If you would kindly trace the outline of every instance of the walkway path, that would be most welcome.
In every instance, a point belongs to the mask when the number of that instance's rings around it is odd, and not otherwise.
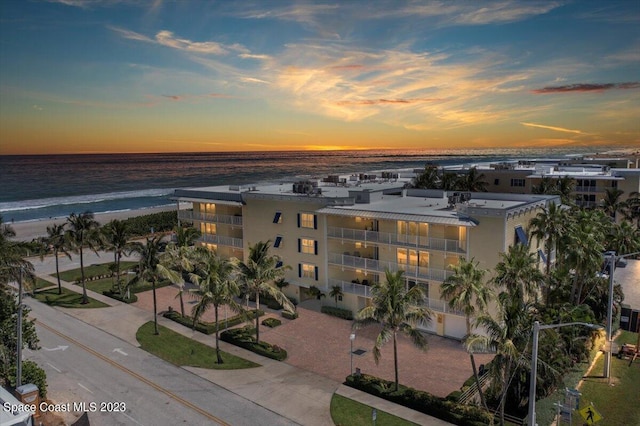
[[[308,309],[300,308],[300,318],[293,321],[283,320],[283,325],[273,329],[261,328],[261,337],[266,341],[286,347],[290,355],[286,362],[275,361],[223,342],[220,347],[225,351],[255,362],[263,366],[255,369],[223,371],[187,367],[183,368],[303,425],[332,425],[329,408],[332,395],[336,393],[422,425],[444,425],[448,423],[345,386],[341,383],[349,372],[350,358],[349,344],[350,322],[331,317]],[[431,349],[425,354],[415,350],[406,342],[407,347],[400,347],[401,362],[413,368],[400,372],[401,382],[406,383],[419,371],[425,383],[432,383],[436,391],[418,387],[439,395],[446,394],[458,388],[469,375],[468,358],[457,342],[429,336]],[[68,314],[137,346],[136,332],[141,325],[153,319],[149,304],[150,294],[140,293],[137,305],[128,305],[90,291],[89,296],[108,304],[109,308],[93,309],[64,309]],[[358,332],[355,347],[367,350],[363,357],[354,357],[354,365],[379,376],[393,362],[390,353],[383,352],[384,364],[380,370],[369,358],[376,330]],[[159,316],[157,321],[164,326],[202,343],[213,346],[213,337],[192,330]],[[55,271],[55,264],[50,257],[42,262],[38,259],[31,259],[39,277],[56,284],[56,279],[49,275]],[[176,288],[166,287],[158,290],[158,311],[166,310],[170,303],[175,309],[180,303],[175,298]],[[61,270],[73,269],[79,266],[61,258]],[[108,261],[110,256],[103,254],[100,258],[88,259],[86,264]],[[63,281],[65,287],[77,291],[79,287]],[[445,390],[438,382],[446,384]]]

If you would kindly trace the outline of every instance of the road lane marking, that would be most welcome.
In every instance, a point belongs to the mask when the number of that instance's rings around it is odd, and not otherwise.
[[[135,423],[141,426],[143,426],[142,424],[130,416],[123,412],[122,413],[123,415]]]
[[[85,390],[90,393],[93,394],[93,392],[89,389],[80,383],[78,382],[77,384]]]
[[[112,351],[115,352],[119,353],[125,356],[129,355],[120,348],[116,348]]]
[[[59,373],[61,373],[63,372],[52,364],[48,362],[46,363],[52,368]]]
[[[64,339],[118,369],[141,381],[178,402],[186,407],[191,409],[222,426],[231,426],[230,424],[215,416],[186,400],[135,372],[114,361],[89,347],[70,337],[47,325],[40,321],[37,321],[35,325],[40,326]]]
[[[54,348],[50,348],[42,347],[45,351],[56,351],[60,350],[64,351],[69,347],[67,346],[60,345]]]

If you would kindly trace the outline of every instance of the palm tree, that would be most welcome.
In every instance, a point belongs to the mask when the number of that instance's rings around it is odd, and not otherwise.
[[[163,263],[170,269],[176,272],[178,276],[184,278],[184,274],[192,272],[197,262],[206,260],[211,251],[204,247],[186,246],[179,246],[171,242],[167,247],[165,252],[161,256]],[[178,288],[178,293],[176,297],[179,298],[180,304],[181,315],[185,316],[183,294],[185,290],[185,282],[183,278],[174,283]]]
[[[47,236],[42,239],[42,243],[46,247],[46,251],[52,251],[55,258],[56,270],[56,274],[58,285],[58,294],[62,294],[61,282],[59,268],[59,254],[63,254],[71,260],[71,255],[68,250],[70,248],[66,233],[65,232],[66,223],[61,224],[54,224],[50,226],[47,226]]]
[[[492,379],[489,389],[491,394],[499,399],[500,424],[504,426],[504,413],[507,397],[511,389],[510,383],[515,370],[520,368],[526,369],[529,361],[520,356],[526,348],[530,335],[531,326],[530,305],[514,297],[506,291],[502,291],[498,298],[497,314],[495,318],[488,314],[484,314],[477,318],[476,325],[486,331],[486,335],[479,335],[475,334],[466,339],[465,345],[469,351],[492,351],[497,354],[489,365],[489,374]]]
[[[566,237],[565,259],[567,267],[574,270],[572,287],[570,295],[570,302],[577,304],[582,302],[584,284],[600,270],[605,237],[612,222],[602,213],[596,210],[590,211],[581,210],[573,216],[574,220]]]
[[[239,293],[239,288],[236,281],[233,278],[234,266],[230,261],[222,259],[209,250],[207,255],[203,257],[204,262],[198,263],[195,268],[194,272],[189,274],[190,278],[198,287],[192,294],[200,300],[193,308],[192,312],[194,324],[212,305],[214,309],[215,321],[216,325],[215,336],[217,363],[222,365],[223,361],[219,347],[219,307],[225,305],[231,308],[234,312],[238,313],[243,312],[242,306],[236,302],[235,298]]]
[[[640,251],[640,230],[625,220],[613,226],[607,240],[607,248],[610,250],[616,251],[619,255],[633,253]]]
[[[412,182],[412,187],[422,189],[438,189],[440,181],[438,167],[435,165],[430,164],[426,164],[424,171],[416,175]]]
[[[507,253],[500,253],[502,260],[496,265],[494,282],[499,288],[503,288],[517,300],[537,300],[538,292],[539,287],[544,281],[542,274],[537,267],[538,261],[529,250],[529,246],[519,243],[509,247]]]
[[[273,285],[276,280],[284,277],[284,267],[277,267],[281,259],[275,255],[269,255],[270,241],[263,242],[261,241],[249,248],[249,255],[246,262],[239,262],[238,267],[240,274],[240,278],[244,292],[248,294],[254,294],[256,301],[256,309],[260,310],[260,295],[265,294],[270,296],[290,311],[294,311],[293,305],[280,289]],[[256,326],[256,342],[259,342],[259,317],[256,312],[255,320]]]
[[[479,173],[476,167],[471,167],[468,172],[459,179],[459,189],[464,191],[479,192],[486,192],[488,184],[484,179],[486,175]]]
[[[124,254],[131,246],[128,241],[131,235],[126,222],[115,219],[106,224],[102,229],[102,231],[107,249],[114,251],[115,279],[115,283],[114,287],[118,289],[120,296],[123,297],[123,290],[121,285],[120,272],[121,259]]]
[[[397,334],[400,332],[408,336],[416,347],[424,350],[427,346],[427,341],[424,335],[416,328],[420,322],[427,323],[431,320],[431,311],[426,307],[422,305],[425,297],[422,287],[417,285],[408,290],[401,270],[394,273],[386,270],[386,281],[374,284],[371,289],[372,299],[372,304],[362,309],[357,313],[354,325],[355,329],[372,324],[380,324],[382,328],[376,340],[373,350],[374,359],[377,365],[381,357],[381,347],[390,340],[393,339],[393,345],[395,376],[395,390],[397,391],[399,385],[397,343]]]
[[[440,293],[442,298],[448,301],[449,307],[454,310],[461,311],[465,314],[466,326],[466,334],[465,339],[471,335],[471,318],[476,316],[477,314],[486,312],[487,305],[492,296],[492,290],[484,283],[484,276],[487,271],[478,268],[478,262],[474,262],[473,257],[469,262],[461,256],[458,264],[450,266],[454,274],[446,279],[440,287]],[[487,409],[486,403],[476,368],[473,352],[470,349],[469,354],[473,372],[482,405]]]
[[[547,176],[543,176],[537,186],[532,187],[532,194],[544,194],[551,195],[556,194],[556,183],[551,177]]]
[[[609,188],[605,190],[604,197],[601,202],[601,206],[606,213],[615,220],[617,213],[622,210],[624,206],[621,198],[624,191],[620,190],[616,188]]]
[[[337,285],[333,285],[331,290],[329,294],[329,296],[334,298],[335,304],[337,308],[338,305],[338,299],[343,296],[343,292],[341,286]]]
[[[538,244],[543,240],[546,257],[546,276],[548,281],[550,276],[552,252],[555,250],[557,257],[559,238],[566,233],[567,227],[569,220],[564,209],[552,202],[529,221],[529,233],[536,238]],[[545,288],[545,295],[544,299],[547,303],[549,295],[550,286],[548,282]]]
[[[196,228],[189,226],[185,227],[178,227],[174,228],[175,236],[176,239],[175,244],[180,247],[192,246],[201,234]]]
[[[459,180],[457,174],[450,172],[443,172],[440,182],[440,186],[442,190],[449,191],[458,189],[458,184]]]
[[[70,227],[67,231],[74,251],[80,255],[81,280],[83,291],[83,298],[82,303],[85,304],[89,303],[87,294],[84,267],[84,262],[83,249],[86,246],[95,251],[96,235],[96,231],[100,224],[95,220],[92,212],[88,211],[77,215],[73,213],[66,219]]]
[[[151,238],[147,236],[146,244],[138,242],[133,243],[132,247],[132,251],[138,253],[140,257],[136,275],[128,284],[128,286],[133,286],[140,282],[147,282],[152,284],[154,315],[154,330],[156,335],[159,335],[157,320],[157,308],[156,285],[161,279],[168,279],[174,282],[178,282],[182,279],[176,272],[171,270],[161,263],[160,256],[162,245],[162,236],[156,236]]]
[[[573,200],[572,196],[574,193],[576,185],[576,180],[569,176],[564,176],[559,178],[556,184],[556,194],[561,196],[561,200],[563,204],[569,205],[573,204]]]
[[[34,281],[34,276],[33,274],[34,270],[33,265],[28,261],[24,260],[27,250],[23,243],[9,240],[16,235],[14,229],[8,224],[3,223],[2,217],[0,214],[0,284],[5,285],[12,281],[18,281],[25,278],[29,281]]]
[[[625,218],[633,224],[636,220],[636,226],[640,227],[640,192],[635,191],[630,193],[629,197],[627,199],[623,204],[622,212]]]

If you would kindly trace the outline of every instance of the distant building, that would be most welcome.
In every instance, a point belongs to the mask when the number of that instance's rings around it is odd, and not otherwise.
[[[404,270],[407,286],[421,285],[427,296],[425,303],[435,312],[432,324],[422,326],[422,330],[459,339],[466,333],[464,317],[458,312],[452,312],[440,297],[440,284],[452,274],[450,266],[458,263],[460,257],[478,260],[481,268],[493,269],[500,260],[499,254],[518,241],[527,242],[526,228],[531,218],[551,202],[560,203],[559,196],[511,194],[446,192],[439,190],[405,189],[414,174],[409,171],[331,176],[318,180],[308,179],[293,183],[252,186],[223,186],[176,190],[173,197],[177,202],[179,220],[190,222],[203,233],[199,243],[217,251],[223,257],[246,258],[250,246],[259,241],[271,240],[272,253],[280,256],[285,264],[292,268],[286,272],[286,279],[290,284],[284,292],[302,302],[312,296],[303,290],[315,286],[328,296],[322,302],[331,306],[336,302],[327,295],[335,285],[344,292],[337,306],[356,312],[370,303],[371,286],[384,278],[385,270]],[[537,252],[542,266],[544,254],[532,244],[532,250]]]
[[[451,173],[462,174],[475,167],[479,174],[485,175],[483,179],[487,184],[487,192],[531,194],[545,178],[555,180],[566,177],[574,179],[576,184],[573,194],[575,202],[578,206],[591,208],[600,205],[605,195],[607,190],[616,189],[623,191],[621,200],[625,200],[634,192],[640,191],[640,172],[638,156],[620,157],[609,157],[596,156],[574,158],[563,160],[547,160],[547,159],[505,162],[490,164],[470,164],[458,166],[450,166],[443,169],[444,173]]]

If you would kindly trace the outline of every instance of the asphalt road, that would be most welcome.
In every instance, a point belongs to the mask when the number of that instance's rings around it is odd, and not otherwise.
[[[196,375],[157,358],[138,348],[62,312],[27,298],[25,302],[32,308],[31,316],[37,319],[37,328],[41,349],[37,351],[24,350],[24,358],[33,360],[46,370],[49,384],[49,397],[57,403],[85,403],[89,410],[94,402],[96,411],[90,411],[89,416],[92,425],[211,425],[215,424],[250,425],[292,425],[296,423],[218,386]]]

